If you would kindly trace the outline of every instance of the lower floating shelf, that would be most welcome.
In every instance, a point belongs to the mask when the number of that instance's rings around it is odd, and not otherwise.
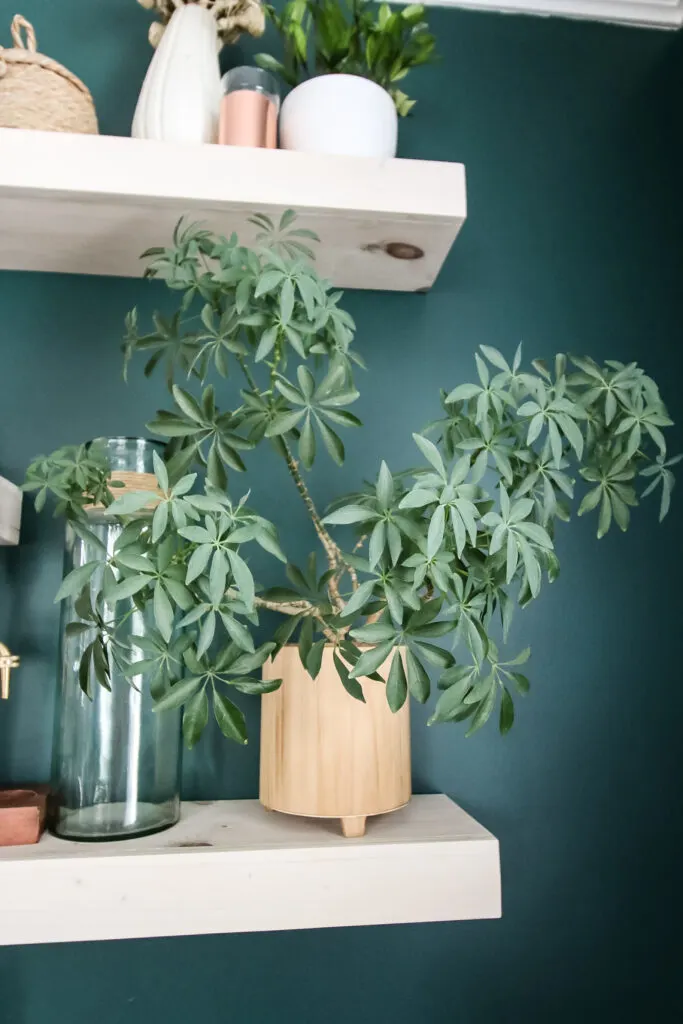
[[[407,807],[392,814],[368,820],[367,836],[356,840],[341,837],[338,821],[296,818],[265,811],[256,800],[184,804],[181,823],[167,832],[135,840],[90,844],[70,843],[47,835],[37,846],[0,849],[0,945],[8,945],[420,922],[497,918],[502,914],[498,840],[444,795],[415,796]]]

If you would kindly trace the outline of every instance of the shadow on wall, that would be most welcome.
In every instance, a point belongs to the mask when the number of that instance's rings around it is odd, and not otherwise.
[[[0,1024],[28,1024],[29,1019],[25,1010],[28,1002],[27,998],[26,987],[21,976],[16,970],[4,969],[0,968]]]

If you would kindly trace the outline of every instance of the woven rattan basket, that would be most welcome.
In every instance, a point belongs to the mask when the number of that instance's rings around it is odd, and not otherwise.
[[[37,52],[36,37],[32,25],[18,14],[12,21],[11,32],[15,47],[7,50],[0,46],[0,127],[94,134],[98,133],[97,117],[90,92],[78,78],[57,62]],[[22,28],[25,33],[25,42],[22,36]]]

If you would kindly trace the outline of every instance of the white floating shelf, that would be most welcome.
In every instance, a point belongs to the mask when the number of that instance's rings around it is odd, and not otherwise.
[[[385,161],[214,145],[188,146],[115,137],[0,129],[0,269],[22,270],[138,277],[145,269],[139,255],[148,247],[169,244],[174,226],[181,216],[203,221],[220,234],[235,232],[248,245],[257,230],[247,220],[254,211],[278,216],[289,207],[299,212],[299,226],[315,230],[321,238],[317,262],[321,274],[340,287],[408,291],[424,291],[432,285],[466,217],[465,169],[462,164],[394,159]]]
[[[16,545],[19,541],[22,503],[23,492],[14,484],[0,476],[0,546]]]
[[[671,29],[683,27],[683,0],[427,0],[427,6],[448,6],[503,13],[519,13],[587,19]]]
[[[286,816],[264,810],[256,800],[184,804],[182,822],[169,831],[137,840],[91,844],[71,843],[48,836],[35,846],[0,849],[0,945],[43,943],[416,922],[497,918],[502,914],[498,840],[444,795],[414,797],[407,807],[390,815],[369,819],[367,835],[360,839],[343,839],[338,823]]]

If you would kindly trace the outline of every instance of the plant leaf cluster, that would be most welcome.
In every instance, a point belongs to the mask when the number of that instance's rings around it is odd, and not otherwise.
[[[290,86],[296,86],[308,78],[326,74],[345,74],[361,76],[375,82],[390,93],[400,116],[406,116],[416,104],[398,86],[412,69],[434,61],[435,41],[425,20],[425,9],[420,3],[394,9],[384,2],[378,8],[366,0],[288,0],[280,14],[271,4],[266,6],[267,17],[280,35],[283,47],[282,61],[264,52],[254,58],[259,66],[277,74]]]
[[[136,686],[150,685],[159,709],[184,706],[186,742],[194,745],[207,722],[211,705],[220,729],[232,740],[246,741],[244,715],[229,695],[263,693],[280,683],[258,679],[259,668],[285,643],[297,642],[302,662],[313,678],[320,672],[325,645],[330,643],[341,685],[357,700],[364,700],[362,679],[382,679],[390,707],[396,712],[408,697],[427,702],[435,680],[438,694],[431,721],[468,721],[468,735],[483,726],[496,711],[503,734],[514,723],[514,695],[526,695],[530,680],[518,671],[530,655],[500,656],[516,609],[527,605],[560,573],[554,538],[558,524],[576,513],[596,515],[598,538],[615,526],[625,531],[640,497],[659,492],[660,519],[668,512],[674,479],[664,433],[672,424],[655,383],[637,364],[558,355],[552,364],[523,365],[520,345],[510,363],[498,350],[482,344],[475,355],[476,379],[441,393],[442,415],[414,438],[419,466],[395,472],[382,461],[376,479],[319,514],[304,476],[322,452],[339,465],[345,458],[343,432],[361,425],[349,408],[358,398],[353,371],[363,363],[352,347],[354,323],[339,305],[341,295],[317,275],[310,260],[311,233],[299,228],[289,210],[276,225],[262,214],[255,217],[256,240],[250,248],[197,226],[178,225],[172,245],[148,252],[148,272],[178,294],[178,309],[171,318],[154,317],[151,331],[140,334],[135,310],[127,317],[125,363],[142,353],[147,375],[164,366],[171,406],[156,413],[148,428],[168,442],[166,461],[154,455],[158,492],[113,492],[105,450],[98,443],[59,450],[30,464],[25,485],[42,509],[49,494],[77,532],[89,536],[89,505],[100,504],[122,527],[115,548],[66,576],[56,599],[74,598],[78,619],[67,628],[89,634],[78,680],[85,691],[110,684],[114,664]],[[315,551],[303,567],[288,563],[273,523],[228,492],[228,480],[243,473],[257,445],[269,443],[283,460],[316,533],[326,563],[321,571]],[[289,585],[263,590],[250,569],[250,553],[259,548],[284,564]],[[133,659],[118,631],[135,607],[152,615],[154,626]],[[237,405],[219,408],[222,380],[239,374],[243,385]],[[259,644],[255,635],[263,609],[283,616],[270,641]]]

